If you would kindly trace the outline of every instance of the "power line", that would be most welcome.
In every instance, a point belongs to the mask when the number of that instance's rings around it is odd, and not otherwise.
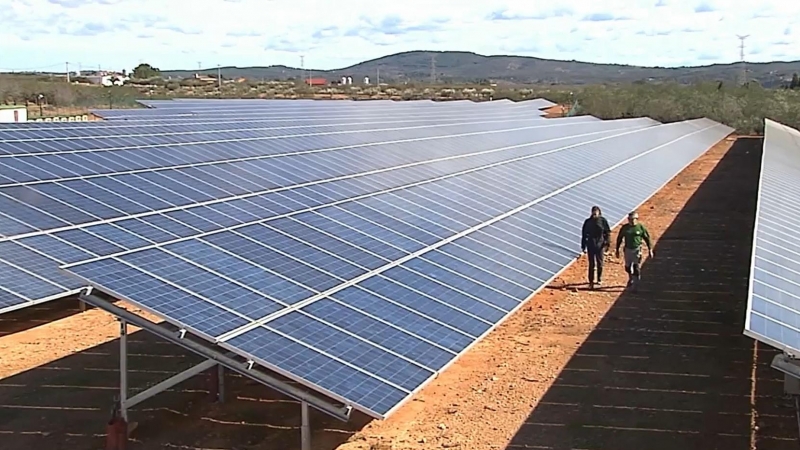
[[[432,53],[431,58],[431,83],[434,84],[436,83],[436,55]]]
[[[747,71],[745,57],[745,41],[750,35],[736,35],[740,41],[740,61],[742,68],[741,79],[741,83],[743,86],[747,84]]]
[[[61,62],[60,63],[52,64],[50,65],[30,68],[0,68],[0,71],[11,72],[30,72],[45,69],[60,67],[65,63]]]

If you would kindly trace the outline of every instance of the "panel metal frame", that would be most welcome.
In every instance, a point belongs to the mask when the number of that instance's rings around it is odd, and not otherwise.
[[[178,384],[204,371],[217,367],[221,374],[223,366],[244,376],[267,386],[299,402],[301,407],[301,445],[303,450],[311,450],[311,436],[309,422],[309,406],[344,422],[348,422],[353,409],[348,406],[339,406],[327,400],[301,390],[254,368],[252,361],[240,361],[211,347],[201,344],[186,336],[185,329],[180,328],[177,334],[132,312],[117,306],[93,293],[91,288],[82,290],[80,300],[110,313],[120,321],[120,381],[119,406],[122,419],[128,421],[128,409],[145,400]],[[207,359],[206,360],[131,397],[127,398],[127,342],[128,324],[134,325],[159,337]],[[224,398],[222,378],[220,376],[220,401]]]
[[[800,357],[800,349],[794,349],[780,342],[756,332],[752,331],[750,325],[753,306],[753,290],[755,281],[756,259],[757,246],[756,243],[758,235],[761,209],[762,191],[765,168],[765,164],[767,157],[767,143],[766,129],[771,126],[779,128],[789,128],[796,132],[798,131],[772,120],[765,118],[765,135],[763,139],[762,153],[761,157],[758,181],[758,190],[756,204],[751,254],[749,278],[748,283],[748,293],[743,332],[744,335],[782,351],[788,358],[793,359]],[[783,371],[786,376],[795,377],[794,373]],[[782,133],[787,130],[781,130]]]

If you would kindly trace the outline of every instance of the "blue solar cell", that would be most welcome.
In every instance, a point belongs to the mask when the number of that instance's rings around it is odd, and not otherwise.
[[[378,380],[365,373],[324,355],[281,335],[263,328],[256,328],[226,342],[230,346],[246,353],[267,364],[293,373],[324,389],[380,414],[384,414],[401,401],[408,393]]]
[[[119,227],[114,224],[103,223],[105,224],[94,225],[83,229],[83,230],[107,241],[112,242],[126,250],[132,250],[138,248],[144,247],[153,243],[153,242],[133,234],[128,230]],[[106,253],[100,253],[102,256]]]
[[[270,270],[286,278],[293,280],[306,287],[316,291],[322,292],[335,286],[342,281],[331,275],[327,274],[313,266],[279,253],[267,247],[233,232],[224,232],[201,238],[206,242],[227,250],[255,264]]]
[[[151,226],[155,227],[182,238],[185,237],[197,235],[199,230],[189,226],[182,220],[185,216],[192,217],[196,217],[185,211],[177,211],[165,214],[158,214],[143,216],[138,219]]]
[[[67,287],[54,284],[41,279],[22,270],[12,266],[0,259],[0,285],[13,292],[20,293],[24,292],[26,297],[37,299],[45,298],[58,295],[63,294]]]
[[[324,272],[343,280],[347,280],[365,274],[367,270],[355,265],[295,238],[262,225],[257,224],[237,229],[235,232],[250,239],[285,255],[289,255],[296,260],[306,262],[313,262],[314,266]]]
[[[150,194],[149,187],[142,183],[132,185],[124,183],[121,177],[114,176],[114,177],[91,178],[91,182],[115,194],[145,207],[152,211],[170,208],[175,206]]]
[[[528,261],[515,258],[511,255],[467,236],[466,236],[440,248],[439,251],[450,256],[473,262],[474,266],[493,267],[496,274],[502,274],[502,277],[530,291],[534,290],[547,280],[552,274]],[[488,261],[494,263],[486,265]]]
[[[17,183],[25,183],[45,179],[53,178],[54,175],[46,171],[37,169],[35,165],[31,165],[31,158],[21,157],[3,158],[0,163],[3,166],[2,171],[4,175]]]
[[[390,215],[371,208],[361,203],[361,201],[347,203],[342,205],[341,208],[362,218],[381,225],[408,239],[415,241],[423,245],[415,245],[412,247],[404,244],[401,248],[413,252],[420,248],[434,244],[442,240],[435,235],[412,224],[400,220]]]
[[[267,223],[268,228],[280,231],[291,236],[295,239],[325,250],[352,264],[366,269],[373,270],[386,264],[390,261],[342,240],[333,237],[341,233],[334,229],[332,234],[328,234],[305,225],[303,219],[318,217],[312,213],[304,213],[291,218],[278,219]]]
[[[151,249],[140,252],[121,256],[121,260],[150,273],[158,273],[159,277],[176,287],[206,300],[235,311],[251,320],[255,320],[273,313],[285,307],[268,299],[263,295],[232,282],[227,279],[209,272],[204,268],[172,255],[159,249]]]
[[[12,308],[12,307],[16,307],[25,304],[30,302],[26,299],[17,295],[2,289],[0,289],[0,311]]]
[[[19,221],[0,212],[0,236],[13,236],[33,232],[37,230],[33,227]],[[4,198],[0,197],[0,202],[1,204]]]
[[[314,292],[263,268],[225,252],[221,249],[198,241],[193,240],[179,242],[165,246],[165,249],[192,261],[196,264],[206,267],[222,275],[234,280],[284,304],[293,304],[314,295]]]
[[[95,285],[106,291],[139,304],[146,308],[157,311],[169,318],[172,322],[213,338],[247,324],[247,320],[238,315],[210,303],[177,288],[172,285],[144,273],[122,262],[112,259],[103,259],[72,267],[70,270],[77,275],[92,280]]]
[[[410,254],[425,247],[421,242],[412,239],[398,231],[394,220],[384,215],[373,215],[370,219],[361,217],[343,208],[337,206],[318,209],[315,213],[353,229],[358,230],[378,240]]]
[[[72,277],[62,272],[57,269],[57,262],[51,258],[38,253],[12,241],[0,242],[0,254],[3,260],[40,277],[52,283],[68,289],[72,289],[80,287],[79,283]]]
[[[72,230],[60,231],[52,235],[75,246],[99,256],[109,255],[127,250],[121,245],[117,245],[98,236],[91,234],[85,230],[81,229],[70,229]]]
[[[0,211],[7,217],[14,219],[14,223],[6,220],[2,221],[2,225],[9,228],[2,230],[4,235],[10,235],[18,234],[18,230],[34,228],[43,230],[67,226],[70,224],[65,220],[62,220],[48,214],[44,211],[35,207],[14,200],[10,197],[0,194]],[[18,224],[29,226],[24,228]]]
[[[233,200],[233,201],[221,203],[217,203],[207,206],[217,212],[224,214],[235,219],[239,223],[250,223],[263,218],[258,215],[253,214],[249,212],[246,204],[238,200]]]
[[[332,298],[351,308],[382,319],[389,323],[410,333],[434,342],[446,349],[456,353],[465,349],[472,341],[473,337],[453,327],[446,321],[440,321],[435,318],[419,312],[409,306],[390,298],[383,298],[362,288],[353,286],[333,294]]]
[[[455,354],[436,345],[431,341],[424,340],[421,336],[413,334],[383,320],[379,320],[355,309],[346,306],[331,299],[325,299],[311,303],[301,310],[314,317],[343,329],[414,361],[429,369],[438,370],[454,358]]]
[[[411,207],[414,209],[407,209],[408,204],[401,201],[397,201],[390,195],[380,195],[369,199],[361,200],[360,203],[383,213],[419,229],[423,230],[429,234],[435,236],[437,241],[445,239],[466,229],[467,227],[451,220],[445,217],[440,217],[434,212],[424,210],[418,207]]]
[[[267,323],[266,327],[307,346],[362,370],[367,373],[379,379],[384,380],[406,390],[411,391],[423,383],[433,375],[432,371],[398,356],[365,340],[356,337],[299,312],[291,312]]]
[[[404,306],[413,309],[421,314],[446,323],[461,331],[472,336],[477,337],[490,328],[491,325],[483,320],[444,303],[380,275],[369,278],[358,284],[363,288],[385,298],[389,298]]]
[[[59,262],[67,264],[89,259],[97,256],[69,244],[50,235],[38,235],[20,239],[19,243],[34,249],[53,258]]]
[[[193,236],[202,233],[216,231],[222,229],[221,225],[213,221],[214,219],[224,221],[232,221],[232,219],[203,206],[179,210],[175,210],[162,214],[166,219],[170,220],[169,224],[164,224],[170,228],[161,227],[174,234],[180,234],[181,237]],[[147,217],[142,219],[149,222],[151,218]],[[177,225],[171,223],[176,221]]]
[[[64,189],[55,184],[36,186],[36,189],[25,186],[9,187],[0,189],[3,194],[18,201],[22,205],[29,205],[56,218],[60,218],[70,224],[77,224],[90,222],[98,219],[98,217],[70,206],[68,200],[61,199],[57,197],[51,196],[51,194],[63,194]],[[9,214],[14,215],[14,211],[10,211]]]
[[[410,254],[401,249],[388,244],[385,240],[381,239],[380,232],[376,234],[369,232],[373,230],[361,230],[350,227],[344,224],[325,217],[315,212],[301,213],[292,218],[323,232],[332,235],[357,247],[361,248],[381,257],[386,260],[391,261],[401,258]],[[373,225],[372,229],[376,228],[388,232],[388,230]]]
[[[120,221],[114,222],[115,226],[155,243],[160,243],[173,240],[179,237],[179,236],[162,229],[156,227],[138,219],[126,219]]]
[[[523,289],[482,269],[454,259],[436,251],[427,253],[425,257],[412,259],[401,266],[420,274],[423,274],[442,283],[473,295],[504,310],[509,311],[518,305],[518,298]],[[431,257],[445,260],[448,265],[436,264],[431,262]],[[521,295],[528,295],[528,291]]]
[[[436,280],[408,270],[401,266],[397,266],[382,273],[386,278],[404,286],[426,295],[465,313],[492,323],[498,321],[505,315],[505,311],[493,305],[466,292],[462,292]]]

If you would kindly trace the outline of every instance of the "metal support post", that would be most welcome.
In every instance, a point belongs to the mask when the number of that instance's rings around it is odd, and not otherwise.
[[[89,304],[108,312],[119,318],[151,333],[165,340],[225,366],[229,369],[249,378],[271,387],[288,396],[301,401],[325,413],[347,423],[353,408],[348,405],[341,407],[295,387],[285,382],[258,370],[254,370],[251,362],[242,362],[218,351],[204,346],[190,339],[178,339],[175,334],[152,322],[117,306],[97,296],[84,294],[81,298]]]
[[[160,382],[142,391],[126,400],[124,404],[125,408],[131,408],[159,393],[163,392],[205,371],[212,370],[218,364],[210,359],[201,363]]]
[[[778,370],[784,374],[784,393],[788,395],[800,395],[800,361],[787,354],[777,354],[772,360],[771,367]]]
[[[301,450],[311,450],[311,432],[309,422],[309,410],[308,403],[304,401],[301,404]]]
[[[226,401],[225,386],[225,368],[222,364],[217,364],[218,378],[218,384],[219,382],[218,391],[218,399],[217,399],[219,403],[223,403]]]
[[[124,319],[120,319],[120,391],[119,395],[120,409],[120,414],[123,420],[127,422],[128,420],[127,407],[127,332],[127,321]]]
[[[219,400],[219,373],[215,366],[211,366],[206,372],[206,380],[208,388],[209,394],[209,401],[215,402]]]

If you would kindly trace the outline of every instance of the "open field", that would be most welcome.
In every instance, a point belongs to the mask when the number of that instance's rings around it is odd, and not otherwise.
[[[603,291],[584,291],[584,261],[580,261],[385,422],[369,422],[361,416],[346,425],[312,412],[314,449],[367,450],[453,448],[472,449],[609,449],[672,448],[777,450],[797,448],[797,427],[794,408],[782,400],[782,379],[768,366],[774,351],[742,336],[750,249],[761,140],[741,139],[719,144],[684,171],[641,209],[641,216],[656,240],[655,259],[645,263],[642,290],[636,295],[622,292],[623,268],[610,258]],[[61,301],[0,316],[0,434],[5,450],[102,448],[105,426],[118,381],[117,323],[107,314],[95,309],[80,313],[75,302]],[[230,376],[227,404],[209,403],[207,381],[199,376],[142,404],[130,413],[139,424],[129,449],[294,449],[299,447],[299,405],[239,377]],[[129,382],[133,388],[148,386],[198,361],[195,357],[138,331],[129,337]]]

